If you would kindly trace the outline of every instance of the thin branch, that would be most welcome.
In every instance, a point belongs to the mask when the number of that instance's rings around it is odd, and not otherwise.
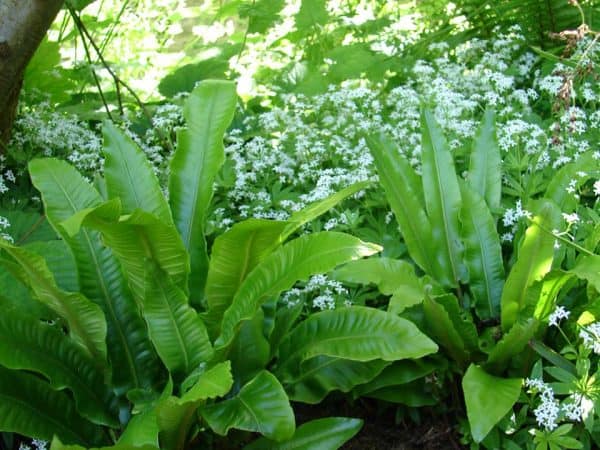
[[[70,8],[69,8],[78,28],[88,40],[98,57],[100,62],[110,75],[116,87],[118,104],[121,115],[124,115],[120,87],[121,86],[132,96],[152,126],[152,116],[147,109],[145,105],[135,91],[124,81],[116,74],[110,65],[105,59],[102,53],[78,15]],[[154,127],[164,144],[170,151],[174,151],[172,144],[159,127]]]
[[[69,7],[69,12],[73,18],[76,26],[81,37],[86,57],[90,66],[90,69],[103,104],[107,114],[110,120],[114,121],[109,107],[102,89],[100,81],[93,66],[93,62],[91,56],[88,45],[83,34],[82,30],[80,26],[81,22],[76,16],[74,11]]]

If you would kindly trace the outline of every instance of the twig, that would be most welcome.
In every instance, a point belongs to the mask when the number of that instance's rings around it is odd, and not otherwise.
[[[111,121],[114,121],[109,107],[101,87],[100,81],[93,66],[92,60],[88,45],[84,37],[81,27],[82,23],[73,10],[69,6],[69,12],[73,18],[76,26],[81,36],[83,45],[87,60],[90,65],[90,69],[103,104],[108,116]]]
[[[120,88],[121,85],[134,99],[152,126],[152,116],[147,109],[145,105],[135,91],[124,81],[119,77],[105,59],[102,53],[78,15],[70,7],[69,9],[78,28],[82,34],[82,39],[85,35],[98,57],[100,62],[110,75],[115,85],[117,94],[117,99],[121,115],[124,114]],[[159,127],[154,127],[166,147],[172,152],[174,149],[172,145],[163,132]]]

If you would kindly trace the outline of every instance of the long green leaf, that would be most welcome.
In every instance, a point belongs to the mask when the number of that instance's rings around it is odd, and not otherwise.
[[[426,295],[423,305],[423,310],[425,317],[427,328],[430,334],[440,346],[446,349],[452,358],[461,364],[465,362],[469,359],[469,352],[465,339],[462,335],[452,319],[449,311],[447,311],[443,304],[437,301],[429,295]]]
[[[105,242],[115,253],[121,262],[133,292],[142,307],[143,316],[147,323],[150,337],[161,359],[172,373],[178,375],[186,375],[201,362],[210,359],[212,351],[205,326],[195,310],[190,306],[186,295],[178,286],[187,287],[187,275],[189,268],[187,254],[174,227],[165,223],[148,213],[138,210],[117,220],[118,214],[118,202],[111,201],[97,207],[82,211],[61,224],[72,234],[78,232],[81,225],[93,227],[102,232]]]
[[[65,291],[75,292],[80,291],[79,286],[77,267],[71,251],[63,240],[51,240],[49,241],[34,241],[24,246],[24,248],[37,254],[43,257],[52,273],[58,286]]]
[[[104,373],[98,369],[97,364],[82,348],[60,330],[37,320],[8,311],[4,311],[0,318],[0,364],[9,369],[21,369],[39,373],[48,379],[53,389],[60,390],[68,388],[73,394],[78,412],[93,422],[114,427],[118,427],[118,421],[110,408],[111,392],[105,387]]]
[[[449,287],[454,287],[461,281],[467,281],[466,269],[463,264],[462,259],[464,249],[460,237],[460,230],[459,217],[462,203],[461,195],[452,155],[442,131],[431,112],[424,109],[422,116],[422,150],[421,154],[422,166],[422,179],[425,205],[431,225],[431,237],[433,252],[429,255],[434,259],[436,272],[434,274],[436,279],[442,284]]]
[[[525,321],[518,321],[512,327],[493,348],[488,356],[488,360],[484,367],[493,373],[501,374],[506,368],[513,357],[520,354],[534,336],[539,327],[539,323],[535,318],[530,318]]]
[[[34,185],[41,193],[48,221],[69,246],[75,257],[81,292],[101,307],[106,317],[108,330],[107,339],[108,354],[113,369],[112,383],[119,392],[124,392],[133,387],[150,387],[157,377],[158,360],[147,334],[146,328],[137,305],[126,285],[119,263],[110,250],[103,245],[98,232],[84,228],[75,236],[71,237],[58,225],[81,210],[99,205],[103,202],[99,195],[74,168],[63,161],[52,159],[39,159],[29,162],[29,170]]]
[[[477,443],[481,442],[491,430],[510,410],[516,402],[520,393],[523,380],[514,378],[508,379],[491,376],[478,366],[471,364],[464,376],[462,382],[468,418],[473,438]]]
[[[466,266],[469,272],[469,286],[476,302],[475,306],[477,314],[480,319],[494,319],[500,317],[500,305],[504,280],[504,270],[501,247],[494,220],[483,198],[464,183],[460,183],[463,203],[461,214],[462,229],[461,233],[465,248],[464,258]]]
[[[233,383],[229,361],[217,365],[200,375],[195,384],[180,398],[171,396],[158,404],[157,411],[157,419],[160,432],[160,438],[161,448],[168,450],[184,450],[189,430],[196,418],[194,414],[198,408],[206,399],[221,397],[228,393]]]
[[[400,288],[407,285],[417,287],[419,278],[416,275],[414,266],[406,261],[374,256],[375,257],[352,261],[346,264],[334,272],[334,277],[338,280],[352,283],[363,284],[375,284],[378,288],[380,292],[386,295],[391,295]]]
[[[95,207],[84,210],[60,224],[71,235],[77,234],[82,226],[91,228],[101,232],[106,245],[111,248],[121,263],[126,277],[134,295],[142,302],[144,293],[148,260],[152,260],[173,279],[173,282],[182,287],[187,287],[187,279],[190,268],[188,255],[174,226],[164,223],[154,216],[141,210],[136,210],[128,215],[119,217],[119,203],[116,199]]]
[[[0,239],[0,248],[6,252],[19,267],[18,272],[14,274],[27,284],[37,299],[51,308],[61,317],[65,319],[71,336],[101,365],[105,364],[106,356],[106,322],[101,309],[79,293],[72,293],[63,291],[57,286],[53,276],[42,257],[26,250],[14,246]],[[14,266],[9,266],[8,269],[14,269]]]
[[[180,374],[187,375],[201,363],[209,360],[213,353],[209,338],[204,324],[196,311],[190,306],[184,293],[171,279],[168,275],[148,261],[147,276],[142,304],[143,315],[146,320],[151,339],[159,355],[172,374]]]
[[[392,295],[388,304],[388,311],[399,314],[407,308],[422,302],[425,294],[426,286],[435,283],[429,276],[417,277],[414,265],[402,260],[396,260],[384,257],[374,257],[366,259],[351,261],[334,272],[334,277],[339,280],[352,283],[365,284],[373,283],[378,286],[379,291],[386,295]]]
[[[247,275],[253,270],[255,266],[274,250],[303,225],[324,213],[348,197],[368,187],[371,183],[365,182],[359,182],[345,188],[320,201],[318,201],[295,213],[286,221],[251,219],[235,224],[232,228],[216,238],[212,248],[206,287],[206,299],[209,310],[204,317],[206,323],[212,336],[217,337],[224,311],[229,307],[235,293]]]
[[[386,136],[372,136],[367,139],[368,145],[375,162],[380,182],[384,189],[389,203],[399,225],[400,230],[412,259],[427,273],[434,275],[432,260],[433,250],[430,239],[432,232],[432,226],[423,208],[423,193],[414,170]]]
[[[237,292],[230,307],[226,311],[223,318],[221,334],[215,343],[215,347],[223,349],[229,346],[234,337],[240,322],[251,319],[261,304],[266,298],[279,295],[283,291],[292,287],[296,281],[303,280],[314,274],[326,272],[345,262],[373,254],[380,250],[379,246],[362,242],[358,239],[343,233],[331,232],[322,232],[303,236],[287,243],[272,253],[266,258],[247,276]]]
[[[291,438],[295,430],[295,421],[293,412],[288,399],[281,385],[275,376],[266,370],[257,375],[254,379],[242,387],[236,396],[227,400],[199,408],[202,416],[216,433],[224,435],[232,428],[255,432],[259,433],[268,438],[280,442]]]
[[[333,391],[348,392],[357,386],[370,381],[378,375],[390,363],[382,360],[376,360],[364,362],[326,356],[318,356],[310,359],[301,365],[293,376],[289,374],[283,376],[281,380],[290,399],[297,402],[316,404],[322,402],[327,395]]]
[[[233,117],[237,100],[235,84],[231,82],[210,80],[200,83],[191,94],[184,107],[184,115],[188,128],[178,133],[178,144],[170,165],[169,194],[169,201],[175,223],[185,246],[191,257],[191,274],[189,287],[193,303],[197,302],[203,292],[208,268],[208,259],[204,229],[204,224],[207,212],[213,193],[213,184],[217,173],[224,161],[223,136]]]
[[[159,182],[145,154],[131,138],[127,136],[111,122],[107,121],[103,126],[105,163],[104,172],[109,199],[118,198],[121,202],[124,213],[130,213],[137,209],[151,213],[167,224],[172,223],[171,213],[167,202],[161,190]]]
[[[394,314],[372,308],[354,306],[330,311],[323,311],[312,315],[303,321],[284,338],[279,349],[280,359],[278,367],[278,374],[297,373],[302,363],[315,356],[327,356],[365,362],[380,359],[386,361],[392,361],[409,358],[418,358],[437,351],[437,345],[418,329],[413,323]]]
[[[318,217],[331,209],[343,200],[371,186],[371,182],[367,181],[358,182],[346,187],[324,199],[313,203],[302,209],[292,214],[287,222],[291,222],[283,234],[283,238],[284,240],[296,231],[302,226]]]
[[[224,312],[230,306],[236,292],[246,277],[269,252],[276,243],[282,243],[282,234],[289,224],[288,222],[254,219],[250,219],[236,224],[230,229],[216,238],[212,247],[210,262],[206,284],[206,298],[208,310],[204,321],[215,339],[220,331],[220,325]]]
[[[417,359],[415,360],[402,360],[394,362],[388,366],[376,377],[370,381],[362,385],[356,387],[353,391],[354,399],[381,389],[410,383],[423,378],[439,368],[439,365],[435,364],[423,359]]]
[[[8,369],[0,365],[0,431],[13,432],[34,438],[50,441],[55,435],[65,442],[90,446],[103,444],[105,439],[101,428],[92,424],[79,416],[76,410],[74,402],[63,392],[53,390],[48,383],[33,375],[18,371]]]
[[[304,424],[297,428],[292,438],[281,443],[275,442],[266,438],[260,438],[244,448],[244,450],[313,450],[317,448],[320,450],[336,450],[358,433],[362,426],[363,421],[359,419],[340,417],[328,417],[328,418],[313,420]]]
[[[537,215],[533,218],[532,223],[526,231],[524,240],[519,249],[518,257],[507,278],[501,298],[501,317],[502,327],[505,332],[509,330],[516,321],[520,313],[527,305],[528,288],[550,271],[552,264],[554,252],[554,237],[546,231],[542,231],[542,227],[546,230],[551,230],[559,228],[560,219],[560,212],[554,203],[545,200],[540,203]]]
[[[498,209],[500,205],[502,180],[501,161],[500,151],[496,134],[495,117],[494,110],[488,109],[485,113],[474,140],[470,160],[469,170],[467,179],[470,185],[485,201],[490,209],[494,210]]]

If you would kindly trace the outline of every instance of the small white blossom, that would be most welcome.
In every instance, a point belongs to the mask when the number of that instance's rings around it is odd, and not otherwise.
[[[560,320],[565,319],[569,317],[570,312],[567,310],[562,306],[557,306],[550,316],[549,317],[549,325],[552,326],[557,326],[560,321]]]

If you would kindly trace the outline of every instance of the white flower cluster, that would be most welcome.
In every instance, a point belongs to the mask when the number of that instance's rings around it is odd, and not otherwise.
[[[515,232],[517,228],[518,222],[521,218],[531,219],[532,213],[522,208],[522,200],[517,200],[514,208],[509,208],[505,210],[502,221],[504,226],[511,230],[507,232],[501,236],[501,240],[509,242],[512,241]]]
[[[19,449],[20,450],[47,450],[48,446],[48,442],[41,440],[37,439],[33,439],[31,444],[32,446],[27,445],[23,443],[20,444]]]
[[[6,217],[0,216],[0,237],[10,242],[14,242],[13,238],[12,237],[8,232],[8,228],[10,228],[10,223],[8,219]]]
[[[561,402],[555,398],[555,394],[551,386],[538,378],[527,378],[524,385],[529,388],[529,392],[540,397],[540,403],[534,410],[534,414],[538,425],[548,431],[555,429],[560,421],[567,420],[573,422],[579,422],[588,414],[593,406],[593,402],[582,394],[577,392],[569,395]]]
[[[525,385],[533,391],[539,393],[541,401],[539,405],[534,410],[534,415],[539,426],[543,427],[548,431],[550,431],[557,427],[557,422],[560,411],[559,401],[554,398],[554,392],[551,387],[540,379],[535,378],[533,379],[527,378],[525,381]]]
[[[567,319],[570,315],[570,311],[566,310],[564,307],[559,305],[555,309],[550,315],[549,318],[549,325],[552,326],[558,326],[559,322],[563,319]]]
[[[83,172],[90,174],[101,169],[103,164],[101,155],[102,141],[97,132],[84,123],[78,120],[76,116],[58,113],[47,103],[43,102],[30,107],[24,105],[21,112],[16,118],[11,139],[8,145],[8,152],[33,157],[38,155],[53,156],[66,159]]]
[[[597,354],[600,354],[600,322],[595,322],[585,326],[579,331],[579,336],[582,340],[585,347]]]
[[[312,307],[319,310],[334,309],[338,303],[338,300],[348,294],[347,289],[343,287],[341,283],[337,281],[329,279],[326,275],[320,274],[311,277],[303,288],[292,288],[283,294],[282,301],[290,307],[291,307],[312,297]],[[342,301],[345,306],[349,306],[352,304],[350,300],[346,298]]]

